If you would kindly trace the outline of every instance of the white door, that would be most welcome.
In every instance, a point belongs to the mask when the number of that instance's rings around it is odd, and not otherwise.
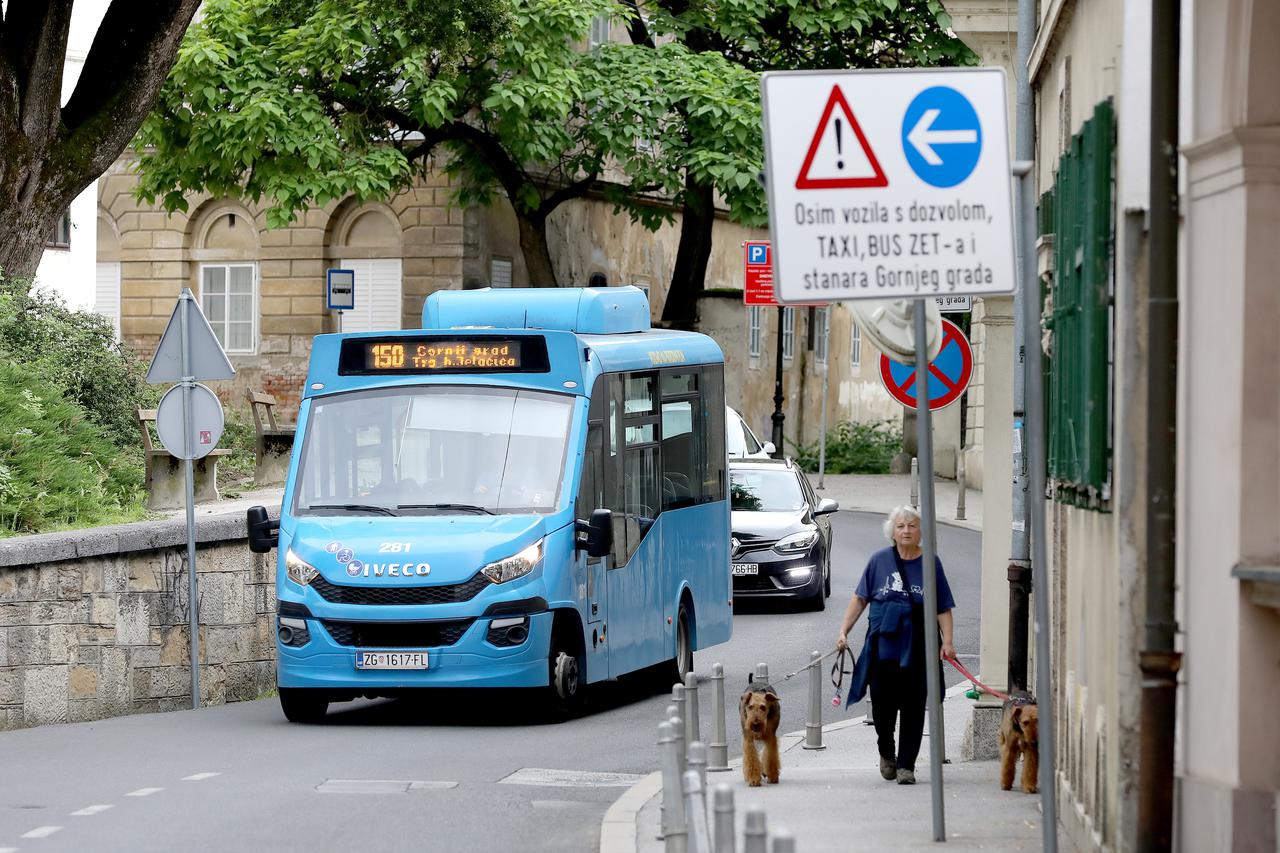
[[[401,329],[402,305],[402,261],[398,259],[341,260],[341,268],[353,270],[355,275],[354,309],[341,312],[341,331],[345,333],[373,331],[396,330]]]
[[[94,311],[112,320],[117,341],[120,337],[121,266],[119,262],[98,262],[96,269]]]

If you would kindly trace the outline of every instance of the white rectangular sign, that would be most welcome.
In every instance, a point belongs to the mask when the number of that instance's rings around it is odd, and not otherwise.
[[[1011,175],[1008,142],[1004,72],[997,68],[765,73],[762,83],[766,172],[776,297],[783,303],[1009,293],[1015,289]]]
[[[966,313],[971,311],[972,307],[972,296],[951,296],[935,297],[935,302],[938,306],[940,313]]]

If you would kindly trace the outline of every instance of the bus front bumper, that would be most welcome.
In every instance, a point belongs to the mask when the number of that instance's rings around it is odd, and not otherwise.
[[[457,642],[447,646],[392,646],[373,643],[354,645],[339,644],[323,619],[306,618],[309,640],[301,647],[288,646],[277,639],[277,683],[282,688],[323,688],[358,694],[383,690],[456,687],[543,687],[549,684],[548,654],[553,619],[551,611],[528,615],[528,637],[519,645],[500,647],[489,642],[492,623],[502,616],[476,618]],[[357,656],[364,651],[423,652],[427,653],[427,667],[423,669],[361,669],[356,666]]]

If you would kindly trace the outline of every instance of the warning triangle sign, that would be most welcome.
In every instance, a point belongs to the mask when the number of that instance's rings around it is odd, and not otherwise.
[[[187,349],[187,367],[195,380],[217,380],[234,378],[235,371],[209,323],[190,289],[184,287],[158,345],[146,378],[149,384],[182,381],[184,374],[184,349]],[[190,339],[184,341],[184,334]]]
[[[796,181],[796,189],[880,188],[888,186],[888,180],[840,88],[837,84],[833,87]]]

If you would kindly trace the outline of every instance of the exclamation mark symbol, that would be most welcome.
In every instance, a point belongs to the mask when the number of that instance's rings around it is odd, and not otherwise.
[[[842,156],[842,121],[838,116],[834,122],[837,150],[838,156]],[[838,169],[843,169],[843,159],[838,159],[836,164]]]

